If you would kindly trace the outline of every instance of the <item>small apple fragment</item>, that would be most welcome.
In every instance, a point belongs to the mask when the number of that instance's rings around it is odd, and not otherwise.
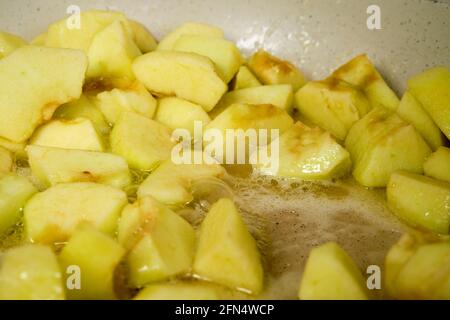
[[[166,159],[170,157],[171,151],[174,144],[171,138],[171,133],[169,128],[153,120],[135,113],[127,112],[122,112],[111,133],[110,138],[112,152],[121,156],[126,159],[131,168],[143,170],[149,170],[153,169]]]
[[[424,171],[427,176],[440,180],[450,183],[450,149],[445,147],[440,147],[424,162]]]
[[[8,55],[12,52],[18,48],[27,45],[26,41],[19,37],[15,35],[0,31],[0,59]]]
[[[147,286],[138,293],[134,298],[136,300],[219,300],[220,296],[215,286],[205,282],[189,282],[166,283],[152,284]]]
[[[133,63],[133,70],[137,79],[141,81],[149,91],[159,94],[169,96],[174,95],[200,105],[208,112],[214,107],[222,96],[228,90],[227,86],[217,74],[213,62],[206,57],[194,53],[167,51],[154,51],[141,56],[135,59]]]
[[[133,112],[149,118],[152,118],[156,110],[157,104],[156,100],[145,88],[142,84],[136,81],[132,85],[125,89],[114,88],[112,91],[104,91],[98,94],[96,98],[96,104],[110,124],[115,124],[117,120],[122,112]]]
[[[13,166],[13,159],[12,155],[10,151],[0,146],[0,178],[10,172]]]
[[[193,200],[193,192],[192,188],[195,181],[209,179],[220,178],[225,175],[225,169],[218,164],[175,164],[169,159],[161,164],[156,170],[152,172],[140,186],[137,193],[139,199],[150,195],[160,202],[172,208],[177,208],[185,205]]]
[[[222,30],[216,27],[205,24],[199,23],[188,22],[183,24],[171,32],[162,39],[157,46],[157,50],[173,50],[175,44],[180,37],[184,35],[197,35],[213,37],[222,38],[225,36]]]
[[[0,118],[0,136],[15,142],[23,142],[28,139],[39,124],[50,119],[57,106],[78,98],[81,94],[85,71],[87,67],[87,58],[82,52],[74,50],[29,46],[25,46],[16,50],[11,54],[0,60],[0,114],[9,115]]]
[[[46,43],[47,33],[48,32],[44,32],[38,35],[30,41],[31,46],[32,45],[39,46],[45,46]]]
[[[388,205],[397,216],[413,226],[437,233],[442,234],[450,234],[450,184],[448,183],[420,175],[400,171],[392,174],[387,189],[387,195]]]
[[[348,254],[337,244],[333,242],[329,242],[311,250],[303,274],[298,295],[301,300],[367,300],[369,295],[365,280],[357,266]]]
[[[289,62],[276,57],[263,50],[259,50],[251,56],[248,62],[248,66],[262,83],[267,85],[282,84],[288,84],[292,85],[294,91],[296,91],[302,87],[306,82],[305,76],[301,73],[299,69]]]
[[[64,300],[64,290],[61,271],[56,257],[50,248],[42,245],[28,244],[7,250],[2,256],[2,262],[0,265],[0,300]]]
[[[332,79],[323,81],[312,81],[303,86],[295,95],[296,107],[302,116],[312,123],[333,134],[339,140],[344,140],[352,125],[370,111],[371,106],[364,94],[354,87],[342,81]]]
[[[66,290],[67,298],[76,300],[91,299],[115,299],[116,297],[114,290],[114,274],[115,270],[125,253],[125,251],[120,244],[116,242],[113,238],[97,230],[89,224],[80,224],[61,251],[58,258],[60,264],[63,270],[68,270],[72,266],[78,266],[80,274],[80,289]],[[68,277],[72,274],[67,271],[65,283]]]
[[[165,280],[178,275],[187,274],[191,268],[194,254],[195,242],[195,232],[191,225],[181,217],[152,198],[146,197],[138,200],[135,204],[126,206],[119,221],[118,239],[126,248],[130,249],[126,261],[129,283],[133,287],[142,287],[149,283]]]
[[[178,39],[174,45],[173,50],[177,51],[197,53],[198,54],[210,58],[215,65],[219,74],[224,82],[227,83],[231,80],[238,70],[241,65],[242,65],[243,59],[236,45],[232,42],[221,38],[208,36],[194,35],[183,35]]]
[[[330,77],[344,81],[362,90],[366,95],[373,107],[385,107],[391,111],[395,112],[399,104],[399,100],[396,94],[388,85],[372,63],[364,53],[354,58],[334,71]]]
[[[422,136],[432,149],[435,150],[444,144],[444,138],[439,128],[433,121],[431,117],[425,111],[420,103],[410,92],[406,91],[401,100],[399,105],[397,109],[397,114],[405,121],[412,124],[415,128]]]
[[[127,20],[129,21],[129,25],[134,35],[134,40],[137,46],[143,54],[155,50],[157,46],[157,43],[154,37],[148,29],[142,24],[136,21],[132,20]]]
[[[93,124],[88,118],[76,118],[72,120],[59,119],[51,121],[37,129],[30,140],[30,145],[34,145],[70,149],[75,149],[93,151],[104,151],[105,149],[103,141]]]
[[[260,255],[255,240],[249,232],[240,214],[232,201],[224,198],[217,201],[210,209],[202,223],[199,237],[197,250],[194,261],[193,270],[194,274],[200,277],[233,289],[242,289],[257,295],[263,288],[263,268],[261,262]]]
[[[272,175],[289,178],[298,178],[306,180],[326,179],[339,178],[343,176],[349,172],[351,168],[351,162],[349,153],[331,137],[330,133],[325,132],[318,128],[310,128],[300,122],[296,122],[292,127],[282,134],[278,141],[279,163],[278,168],[262,163],[258,162],[257,167],[260,172],[265,175]],[[268,146],[268,151],[270,151],[270,146]]]
[[[260,86],[262,85],[256,77],[250,70],[247,66],[241,66],[238,71],[233,82],[232,83],[232,89],[235,90],[243,89],[247,88]]]
[[[24,158],[26,155],[25,149],[26,145],[26,142],[13,142],[7,139],[0,137],[0,148],[6,149],[7,150],[14,154],[17,158]]]
[[[2,234],[16,224],[20,219],[22,215],[21,209],[30,198],[33,195],[37,192],[36,188],[24,177],[11,174],[0,178],[0,235]]]
[[[113,235],[116,230],[118,218],[122,209],[127,202],[126,194],[120,190],[109,186],[88,182],[79,182],[75,183],[67,183],[59,184],[33,196],[26,204],[24,210],[24,218],[25,232],[28,238],[34,242],[51,244],[57,242],[64,242],[72,235],[79,223],[86,221],[91,223],[100,230],[108,234]]]
[[[415,76],[408,81],[409,90],[422,105],[425,110],[431,117],[448,139],[450,139],[450,70],[445,67],[435,67]]]
[[[120,189],[128,186],[131,182],[131,176],[126,161],[121,157],[113,154],[81,150],[75,150],[31,145],[27,147],[27,151],[30,167],[34,176],[39,179],[41,185],[48,187],[61,183],[78,182],[94,182],[109,185]]]

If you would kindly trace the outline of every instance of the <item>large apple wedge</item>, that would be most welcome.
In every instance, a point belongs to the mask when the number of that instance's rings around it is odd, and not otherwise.
[[[450,149],[445,147],[439,147],[426,161],[424,164],[424,171],[427,176],[450,183]]]
[[[25,231],[27,238],[34,242],[47,243],[62,242],[68,240],[80,222],[86,221],[91,223],[100,230],[111,235],[115,233],[119,216],[122,209],[127,202],[126,194],[122,191],[112,187],[94,183],[86,182],[81,182],[77,183],[71,183],[59,184],[33,196],[27,203],[24,209],[24,217]]]
[[[154,51],[146,54],[137,58],[133,63],[133,70],[137,79],[141,81],[151,92],[164,95],[173,95],[201,105],[206,111],[210,111],[217,103],[222,96],[227,90],[227,86],[217,74],[213,63],[206,57],[193,53],[165,51]]]
[[[335,243],[331,242],[322,245],[311,250],[303,274],[299,291],[299,298],[303,300],[366,300],[369,296],[365,281],[360,271],[357,266],[343,249]]]
[[[248,230],[240,214],[232,201],[228,199],[221,199],[213,204],[202,223],[193,268],[193,273],[200,277],[223,285],[233,289],[243,289],[255,294],[261,293],[263,286],[263,270],[256,242]]]
[[[27,147],[27,151],[30,167],[34,176],[39,179],[41,185],[46,187],[53,186],[60,183],[79,182],[94,182],[109,185],[118,188],[123,188],[131,183],[131,176],[126,161],[121,157],[113,154],[81,150],[74,150],[58,148],[35,146],[31,145]]]
[[[10,151],[2,147],[0,147],[0,178],[6,174],[11,171],[13,164],[13,157]]]
[[[428,70],[408,80],[408,85],[411,92],[420,102],[426,111],[446,136],[450,140],[450,70],[445,67],[437,67]]]
[[[12,52],[18,48],[27,45],[26,41],[19,37],[15,35],[0,31],[0,59],[8,55]]]
[[[260,82],[247,66],[241,66],[238,71],[233,82],[231,84],[233,90],[245,89],[246,88],[261,86],[262,85]]]
[[[2,262],[0,266],[0,300],[60,300],[64,299],[64,290],[62,278],[62,273],[56,257],[51,248],[41,245],[33,245],[29,244],[7,250],[2,256]]]
[[[22,142],[28,139],[39,124],[51,118],[53,113],[58,106],[62,104],[78,98],[81,94],[87,63],[86,57],[82,52],[73,50],[27,46],[18,49],[8,56],[0,60],[0,114],[8,116],[0,116],[0,136],[15,142]]]
[[[436,180],[428,177],[405,172],[395,172],[391,177],[387,186],[387,197],[389,206],[395,214],[405,221],[414,226],[423,229],[442,234],[450,234],[450,184],[443,181]]]

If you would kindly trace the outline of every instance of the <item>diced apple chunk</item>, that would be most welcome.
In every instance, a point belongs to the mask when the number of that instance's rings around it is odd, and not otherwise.
[[[157,101],[140,82],[136,82],[132,85],[125,89],[116,88],[110,91],[106,91],[102,92],[97,95],[96,103],[98,107],[102,112],[109,123],[114,125],[122,112],[133,112],[149,118],[152,118],[155,112],[157,105]]]
[[[162,161],[170,157],[171,151],[174,143],[171,138],[170,129],[159,123],[153,120],[137,114],[128,112],[123,112],[119,118],[112,131],[110,136],[111,142],[111,146],[113,153],[120,155],[126,159],[130,167],[135,169],[148,170],[154,169]]]
[[[5,149],[11,152],[18,158],[24,158],[26,155],[25,148],[26,146],[26,142],[13,142],[7,139],[0,137],[0,147]]]
[[[331,242],[322,245],[311,250],[303,274],[299,291],[299,298],[303,300],[366,300],[369,296],[366,282],[357,266],[352,260],[350,256],[336,243]]]
[[[220,297],[215,287],[209,283],[201,282],[179,282],[175,283],[170,283],[152,284],[147,286],[139,292],[134,299],[137,300],[219,300]]]
[[[173,95],[201,105],[206,111],[210,111],[217,103],[222,96],[227,90],[227,86],[216,73],[214,65],[208,58],[194,53],[165,51],[155,51],[136,58],[133,64],[133,69],[137,79],[141,81],[151,92],[164,95]]]
[[[266,85],[279,84],[288,84],[292,85],[294,91],[296,91],[303,86],[306,82],[305,76],[301,73],[299,69],[289,62],[276,57],[263,50],[259,50],[251,56],[248,62],[249,67],[258,78]]]
[[[185,205],[193,200],[192,187],[194,182],[202,179],[219,178],[223,177],[225,173],[225,169],[218,164],[174,164],[169,158],[159,166],[156,170],[152,172],[140,186],[137,193],[139,198],[151,196],[160,202],[172,208],[176,208]]]
[[[47,32],[44,32],[38,35],[30,41],[31,46],[32,45],[39,46],[45,46],[47,36]]]
[[[17,223],[22,215],[21,209],[32,195],[37,192],[36,188],[24,177],[14,175],[10,174],[0,179],[0,234],[6,231]]]
[[[41,184],[46,187],[53,186],[60,183],[79,182],[94,182],[109,185],[118,188],[123,188],[131,183],[131,176],[126,162],[122,157],[112,154],[81,150],[75,150],[29,145],[27,151],[29,162],[33,175],[38,178]]]
[[[303,86],[295,95],[296,107],[302,116],[316,125],[331,133],[339,140],[344,140],[348,132],[355,122],[365,115],[371,109],[371,105],[362,92],[344,82],[336,80],[328,80],[324,81],[312,81]]]
[[[19,37],[15,35],[0,31],[0,59],[8,55],[12,52],[18,48],[27,45],[26,41]]]
[[[351,167],[351,162],[349,153],[333,139],[329,133],[325,132],[318,128],[310,128],[298,121],[279,138],[279,155],[278,159],[279,163],[278,169],[260,163],[256,166],[264,174],[273,175],[290,178],[298,178],[307,180],[339,178],[348,173]]]
[[[263,270],[256,242],[248,230],[237,209],[232,201],[228,199],[219,199],[210,209],[202,223],[193,268],[193,273],[200,277],[223,285],[233,289],[237,288],[246,290],[254,294],[260,293],[263,288]]]
[[[222,30],[216,27],[200,23],[187,22],[177,28],[163,38],[159,43],[156,50],[172,50],[176,42],[181,36],[186,35],[197,35],[208,36],[212,37],[223,38],[224,35]]]
[[[73,50],[29,46],[25,46],[16,50],[11,54],[0,60],[0,114],[9,115],[0,117],[0,136],[15,142],[23,142],[29,138],[36,127],[44,121],[49,120],[57,107],[62,104],[78,98],[81,93],[87,62],[86,56],[82,52]]]
[[[232,84],[233,91],[234,90],[244,89],[247,88],[260,86],[262,85],[256,77],[249,69],[247,66],[241,66],[238,71]]]
[[[132,69],[132,61],[141,54],[139,49],[134,42],[131,35],[127,31],[121,21],[116,21],[96,34],[93,38],[88,51],[89,65],[86,76],[89,78],[123,78],[134,79],[134,75]]]
[[[0,300],[60,300],[64,299],[64,291],[61,272],[56,257],[50,248],[42,245],[32,245],[30,244],[10,249],[2,255],[2,262],[0,266]]]
[[[129,24],[134,35],[134,40],[137,46],[143,54],[144,53],[145,53],[155,50],[157,46],[157,42],[153,36],[150,32],[145,26],[138,22],[133,20],[129,20]]]
[[[445,147],[439,147],[436,152],[435,152],[428,158],[424,164],[424,171],[426,175],[436,179],[445,181],[450,183],[450,149]]]
[[[435,150],[444,144],[444,138],[440,130],[436,125],[431,118],[426,112],[418,101],[414,97],[411,93],[407,91],[403,96],[401,100],[397,110],[397,114],[405,121],[412,124],[416,129],[422,136],[432,149]]]
[[[25,232],[28,238],[34,242],[47,243],[63,242],[67,240],[73,233],[78,224],[84,221],[90,222],[102,231],[108,234],[113,235],[116,230],[118,218],[122,209],[127,202],[126,194],[122,191],[112,187],[94,183],[86,182],[72,183],[59,184],[33,196],[27,203],[24,209],[24,216]]]
[[[234,43],[230,41],[216,37],[195,35],[181,35],[174,45],[173,50],[178,51],[196,53],[210,58],[214,63],[217,68],[219,74],[225,83],[229,82],[237,72],[243,61],[243,59],[238,49]]]
[[[389,206],[396,215],[410,224],[416,227],[442,234],[448,234],[450,231],[450,184],[442,181],[436,180],[423,176],[405,172],[395,172],[391,177],[387,189],[387,197]]]
[[[59,261],[63,270],[66,270],[66,283],[70,281],[69,277],[72,275],[69,271],[71,266],[77,266],[79,269],[80,284],[79,288],[69,288],[66,290],[68,299],[115,299],[116,297],[114,290],[114,273],[117,266],[125,253],[125,251],[114,239],[91,226],[82,224],[76,230],[62,250],[59,256]]]
[[[195,245],[195,234],[194,230],[187,221],[166,207],[150,197],[140,199],[137,203],[125,207],[120,220],[118,234],[119,241],[126,247],[131,249],[126,259],[129,283],[133,287],[141,287],[149,283],[164,280],[182,274],[188,273],[192,264]]]
[[[13,159],[12,155],[10,151],[2,147],[0,147],[0,178],[10,172],[12,168],[13,164]]]
[[[408,80],[408,84],[410,91],[420,102],[426,111],[446,136],[450,140],[450,70],[445,67],[437,67],[428,70]]]
[[[209,116],[200,105],[195,104],[185,100],[174,97],[159,98],[158,105],[158,110],[154,119],[174,130],[180,128],[187,129],[194,136],[194,121],[200,121],[204,127],[211,121]]]
[[[57,120],[53,120],[39,128],[36,131],[30,140],[30,144],[33,145],[71,149],[75,149],[93,151],[105,151],[104,143],[93,124],[89,119],[83,118],[78,118],[71,120],[67,120],[61,119]]]
[[[394,112],[397,108],[399,104],[399,99],[395,93],[386,83],[371,61],[368,59],[367,55],[363,54],[356,57],[340,67],[332,73],[331,78],[339,79],[359,88],[366,94],[373,107],[384,107]]]

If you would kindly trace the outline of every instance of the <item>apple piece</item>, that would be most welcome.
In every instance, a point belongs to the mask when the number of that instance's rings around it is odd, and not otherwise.
[[[411,93],[407,91],[403,96],[401,100],[397,110],[397,114],[405,121],[412,124],[416,129],[422,136],[432,149],[435,150],[444,144],[444,138],[439,128],[425,111],[419,102],[414,97]]]
[[[86,299],[115,299],[116,297],[114,290],[114,271],[126,252],[114,239],[91,226],[82,224],[75,231],[61,251],[59,257],[59,261],[63,270],[69,270],[70,266],[78,266],[80,274],[80,289],[70,289],[66,290],[68,298],[77,300]],[[71,273],[67,272],[65,282],[70,281]]]
[[[12,155],[10,151],[0,146],[0,178],[10,172],[13,166],[13,159]]]
[[[146,87],[150,91],[155,93],[169,96],[174,95],[200,105],[208,112],[214,107],[222,96],[228,90],[227,86],[217,74],[213,62],[206,57],[194,53],[165,51],[154,51],[136,58],[133,64],[133,70],[137,79],[141,81]]]
[[[126,247],[131,249],[126,259],[129,283],[133,287],[141,287],[149,283],[164,280],[178,275],[187,274],[191,267],[194,255],[195,241],[195,231],[187,221],[154,199],[149,197],[140,199],[136,203],[125,208],[120,219],[118,234],[119,241]]]
[[[95,127],[96,131],[102,135],[108,135],[111,129],[106,121],[102,113],[97,107],[94,102],[94,98],[83,94],[79,99],[68,103],[61,106],[55,111],[53,118],[59,119],[74,120],[78,118],[82,118],[89,119]]]
[[[217,68],[218,73],[224,82],[228,83],[234,76],[243,62],[243,59],[237,47],[233,42],[220,38],[212,36],[190,35],[181,35],[174,45],[173,50],[178,51],[196,53],[210,58],[214,63]]]
[[[76,183],[69,183],[59,184],[33,196],[27,203],[24,209],[24,215],[25,233],[32,242],[49,243],[62,242],[67,240],[73,233],[79,223],[85,221],[90,222],[101,231],[111,235],[115,233],[119,216],[122,209],[127,202],[126,194],[120,190],[109,186],[87,182],[80,182]]]
[[[256,242],[248,230],[240,214],[234,204],[230,199],[222,198],[212,205],[201,225],[196,255],[194,260],[193,273],[201,278],[209,280],[233,289],[240,288],[257,295],[263,288],[263,270]]]
[[[296,107],[302,116],[312,123],[333,134],[339,140],[344,140],[351,127],[361,118],[370,111],[371,106],[364,94],[357,89],[341,81],[332,79],[324,81],[312,81],[303,86],[295,95]]]
[[[354,58],[334,71],[330,77],[344,81],[361,89],[367,96],[373,107],[385,107],[391,111],[395,112],[399,104],[399,100],[396,94],[388,85],[372,63],[364,53]]]
[[[0,59],[8,55],[12,52],[18,48],[26,45],[27,44],[25,40],[15,35],[0,31]]]
[[[32,45],[39,46],[45,46],[46,43],[47,33],[48,32],[44,32],[38,35],[30,41],[31,46]]]
[[[75,149],[93,151],[105,151],[104,142],[96,130],[93,124],[89,119],[83,118],[77,118],[72,120],[67,120],[61,119],[53,120],[38,128],[30,140],[30,144],[33,145],[71,149]]]
[[[128,20],[132,31],[133,31],[135,43],[142,53],[146,53],[155,50],[157,46],[157,43],[154,37],[151,33],[145,26],[138,22],[133,20]]]
[[[263,50],[259,50],[250,57],[248,62],[248,66],[262,83],[267,85],[278,84],[288,84],[292,85],[294,91],[296,91],[306,84],[306,79],[299,69],[289,62],[276,57]]]
[[[42,245],[29,244],[7,250],[2,256],[2,262],[0,266],[0,300],[64,300],[64,290],[60,268],[56,257],[50,248]]]
[[[212,111],[210,114],[211,118],[213,119],[223,112],[227,108],[233,104],[239,103],[244,104],[252,104],[256,105],[265,104],[269,104],[289,112],[291,110],[293,103],[293,95],[292,86],[288,85],[267,85],[265,86],[253,87],[232,91],[225,94],[218,104]]]
[[[75,25],[76,21],[73,16],[60,20],[50,25],[48,29],[46,38],[45,45],[49,47],[65,48],[78,49],[82,50],[87,54],[92,41],[95,35],[114,22],[119,21],[123,23],[128,33],[132,36],[133,32],[125,15],[121,13],[112,11],[90,10],[81,13],[79,17],[79,25]]]
[[[157,169],[150,174],[140,186],[137,193],[139,199],[150,195],[160,202],[172,208],[177,208],[185,205],[193,200],[193,184],[197,181],[218,178],[222,178],[226,173],[224,168],[218,164],[175,164],[169,159],[161,164]]]
[[[262,85],[256,77],[250,70],[247,66],[241,66],[238,71],[233,82],[232,83],[232,89],[234,90],[238,90],[247,88],[260,86]]]
[[[22,215],[21,209],[33,194],[37,192],[36,188],[24,177],[9,174],[0,179],[0,235],[16,224],[18,222]]]
[[[125,89],[114,88],[112,91],[103,91],[97,95],[96,104],[110,124],[115,124],[121,113],[125,111],[129,112],[133,112],[149,118],[152,118],[156,110],[157,104],[156,100],[145,88],[142,84],[136,81],[132,85]]]
[[[440,147],[424,162],[424,171],[427,176],[450,183],[450,149],[445,147]]]
[[[209,116],[201,106],[179,98],[173,97],[159,98],[158,105],[158,109],[155,118],[157,121],[174,130],[179,128],[188,129],[192,136],[194,135],[194,121],[200,121],[204,127],[211,121]]]
[[[149,170],[153,169],[157,166],[164,160],[170,157],[172,148],[175,145],[171,138],[171,134],[170,129],[159,123],[153,120],[137,114],[128,112],[123,112],[120,116],[113,129],[110,137],[112,152],[125,158],[131,168],[143,170]]]
[[[279,140],[279,155],[278,160],[280,165],[276,169],[258,162],[257,167],[262,174],[269,175],[274,175],[289,178],[298,178],[306,180],[325,179],[339,178],[348,173],[351,168],[351,162],[349,153],[331,137],[329,133],[325,132],[318,128],[310,128],[300,122],[296,122],[292,127],[282,134]]]
[[[81,150],[75,150],[29,145],[27,151],[30,167],[34,176],[38,178],[41,184],[46,187],[50,187],[60,183],[79,182],[94,182],[109,185],[120,189],[128,186],[131,182],[131,176],[126,161],[121,157],[116,155],[105,153]]]
[[[423,176],[405,172],[397,172],[392,174],[387,187],[387,198],[389,206],[396,215],[413,226],[423,229],[442,234],[449,234],[450,230],[450,184],[448,183]]]
[[[15,142],[23,142],[28,139],[39,124],[50,119],[55,109],[62,104],[78,98],[81,93],[87,62],[86,56],[81,52],[73,50],[29,46],[25,46],[16,50],[11,54],[0,60],[0,114],[8,114],[0,118],[0,136]]]
[[[6,149],[7,150],[14,154],[17,158],[22,158],[26,157],[25,146],[26,148],[26,142],[13,142],[7,139],[0,137],[0,148]]]
[[[216,27],[205,24],[199,23],[187,22],[178,27],[174,30],[165,36],[159,43],[156,50],[172,50],[176,42],[181,36],[186,35],[198,35],[222,38],[224,37],[223,31]]]
[[[450,70],[445,67],[435,67],[415,76],[408,81],[409,90],[422,105],[425,110],[431,117],[449,140],[450,138]]]
[[[312,249],[309,255],[303,274],[298,295],[301,300],[366,300],[370,297],[366,286],[366,282],[358,267],[347,253],[337,244],[333,242],[329,242]]]
[[[219,300],[220,296],[214,286],[205,282],[178,282],[176,283],[168,283],[152,284],[147,286],[138,293],[134,298],[134,300]]]
[[[135,58],[142,54],[134,42],[131,35],[127,33],[124,25],[120,21],[116,21],[96,34],[93,38],[88,51],[89,65],[86,76],[89,78],[123,78],[134,79],[134,75],[132,69],[132,63]]]

